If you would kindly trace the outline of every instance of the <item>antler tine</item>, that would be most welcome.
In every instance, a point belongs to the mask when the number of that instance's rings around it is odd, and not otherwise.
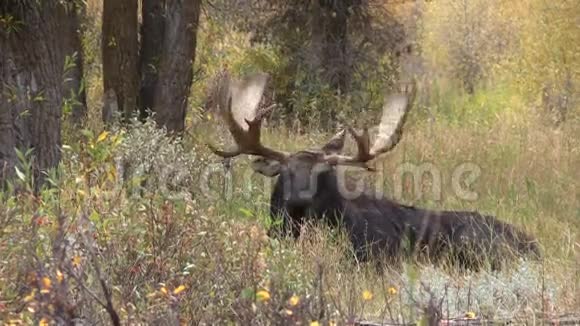
[[[355,161],[365,162],[371,159],[373,159],[369,157],[370,145],[370,136],[368,130],[365,126],[361,134],[357,134],[355,130],[351,127],[348,127],[349,134],[353,137],[357,146],[357,154],[354,158]]]
[[[220,82],[219,97],[220,113],[236,143],[236,148],[231,150],[222,151],[209,144],[209,147],[216,155],[224,157],[233,157],[242,154],[247,154],[261,156],[277,160],[283,160],[287,157],[286,153],[268,148],[262,145],[260,141],[261,131],[261,124],[263,117],[271,111],[275,106],[271,106],[263,110],[258,109],[260,101],[269,77],[267,74],[261,73],[251,75],[241,80],[232,80],[226,72]]]
[[[403,126],[415,95],[415,84],[401,84],[402,88],[387,95],[385,99],[381,121],[378,127],[378,136],[371,148],[368,129],[365,127],[360,135],[351,127],[346,128],[353,138],[357,146],[357,152],[356,156],[330,155],[325,156],[325,160],[332,164],[361,166],[370,169],[366,163],[381,154],[389,151],[394,148],[401,138]]]
[[[414,82],[410,83],[402,83],[399,85],[400,89],[396,92],[391,93],[386,97],[377,137],[370,151],[370,156],[374,157],[392,150],[402,138],[403,127],[415,96],[416,88]]]

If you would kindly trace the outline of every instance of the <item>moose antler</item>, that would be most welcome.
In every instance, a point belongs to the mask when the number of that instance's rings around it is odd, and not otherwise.
[[[231,150],[222,151],[209,144],[210,149],[217,155],[226,158],[233,157],[242,154],[247,154],[261,156],[279,161],[283,161],[288,157],[287,153],[271,149],[262,145],[260,141],[262,120],[274,107],[274,105],[261,110],[258,108],[269,77],[266,73],[259,73],[251,75],[241,80],[230,79],[229,73],[225,72],[218,84],[218,99],[219,111],[236,143],[236,148]]]
[[[218,104],[220,113],[236,143],[236,148],[229,150],[220,150],[211,145],[208,145],[215,154],[225,158],[246,154],[260,156],[279,161],[285,161],[290,155],[285,152],[275,150],[262,145],[260,140],[262,119],[273,109],[274,105],[262,109],[258,108],[269,77],[266,73],[257,73],[240,80],[231,79],[226,71],[218,83]],[[401,83],[400,88],[386,95],[377,137],[372,146],[370,140],[368,128],[364,128],[360,134],[350,127],[345,128],[357,143],[357,153],[353,156],[340,155],[334,147],[341,148],[346,134],[344,130],[338,133],[324,150],[319,159],[330,164],[359,166],[369,169],[367,163],[381,154],[390,151],[400,141],[404,123],[414,97],[416,88],[414,83]]]
[[[353,138],[357,146],[357,154],[354,156],[349,156],[333,154],[325,156],[324,160],[332,164],[361,166],[368,168],[366,163],[381,154],[390,151],[400,141],[404,124],[412,103],[416,91],[415,82],[399,84],[399,89],[386,95],[382,114],[381,121],[378,127],[378,135],[371,148],[368,128],[365,127],[359,135],[352,127],[347,127],[348,132]]]

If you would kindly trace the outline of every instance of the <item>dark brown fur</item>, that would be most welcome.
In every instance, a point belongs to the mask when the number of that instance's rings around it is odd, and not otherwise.
[[[353,245],[356,256],[359,261],[366,261],[376,257],[380,262],[395,263],[405,256],[423,257],[432,262],[450,261],[463,268],[478,269],[487,261],[493,269],[500,268],[502,261],[509,257],[524,255],[539,257],[541,252],[535,239],[514,227],[491,216],[483,215],[477,212],[457,211],[432,211],[399,204],[386,198],[377,198],[367,194],[363,194],[353,199],[345,199],[339,190],[337,174],[335,168],[324,163],[316,163],[314,152],[301,152],[294,155],[280,167],[278,179],[271,197],[271,217],[283,217],[280,226],[270,230],[270,234],[289,234],[297,238],[300,234],[301,225],[309,221],[321,221],[335,227],[341,226],[345,229]],[[314,180],[316,185],[310,195],[300,195]]]

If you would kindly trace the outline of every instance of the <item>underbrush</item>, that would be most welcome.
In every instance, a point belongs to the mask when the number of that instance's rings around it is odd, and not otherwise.
[[[6,325],[75,318],[86,324],[106,324],[117,315],[123,324],[196,324],[229,324],[345,323],[357,319],[408,321],[437,316],[448,318],[474,315],[483,318],[520,318],[552,316],[569,311],[580,304],[579,227],[578,169],[580,156],[576,125],[557,131],[529,119],[524,127],[513,127],[509,120],[496,121],[491,129],[463,128],[438,122],[428,125],[411,119],[401,145],[381,162],[385,194],[405,203],[437,209],[476,209],[515,224],[538,237],[546,255],[543,263],[517,262],[500,272],[458,273],[451,268],[407,263],[401,268],[377,273],[374,267],[355,263],[346,235],[323,226],[309,226],[299,240],[267,238],[266,231],[269,226],[268,207],[271,182],[253,174],[247,166],[247,157],[223,163],[211,154],[203,143],[216,142],[214,122],[197,124],[194,133],[182,143],[171,141],[149,124],[95,134],[87,131],[66,146],[60,169],[48,177],[51,187],[33,197],[27,172],[23,170],[14,186],[20,190],[16,198],[3,194],[0,200],[1,217],[0,318]],[[264,133],[264,141],[274,147],[291,150],[316,147],[330,136],[324,133],[296,134],[289,130],[271,128]],[[397,169],[404,162],[419,165],[429,161],[442,175],[442,195],[432,197],[432,177],[420,178],[418,193],[411,178],[397,178]],[[480,175],[466,185],[478,195],[472,200],[459,199],[449,179],[456,166],[467,161],[479,166]]]

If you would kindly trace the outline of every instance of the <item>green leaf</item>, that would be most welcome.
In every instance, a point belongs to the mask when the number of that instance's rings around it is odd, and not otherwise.
[[[100,222],[100,217],[99,213],[93,210],[90,215],[89,218],[90,221],[96,224]]]
[[[28,109],[26,109],[22,111],[19,115],[20,118],[25,118],[31,116],[30,110]]]
[[[17,156],[17,157],[21,163],[26,162],[26,153],[24,153],[17,148],[15,148],[15,152]]]
[[[249,218],[254,216],[253,212],[251,210],[244,208],[240,208],[239,210],[244,216],[245,217]]]
[[[95,136],[94,135],[91,130],[85,129],[83,129],[80,131],[82,135],[89,139],[91,139]]]
[[[253,288],[246,288],[241,291],[241,295],[240,295],[242,299],[254,300],[252,299],[255,297],[255,293]]]
[[[24,173],[17,167],[19,166],[15,166],[14,168],[18,178],[23,181],[26,181],[26,177]]]

